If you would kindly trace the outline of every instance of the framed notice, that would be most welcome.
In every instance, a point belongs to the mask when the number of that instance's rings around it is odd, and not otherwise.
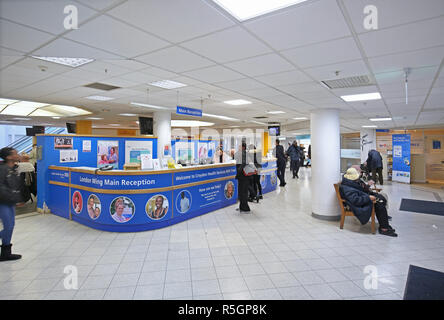
[[[97,150],[98,148],[97,155],[97,167],[101,168],[107,165],[112,165],[114,169],[118,169],[119,158],[119,154],[118,141],[107,141],[99,140],[98,143]]]
[[[153,152],[153,142],[151,141],[137,140],[131,141],[133,140],[129,140],[125,141],[125,162],[136,163],[141,163],[141,156],[145,154],[151,155],[151,159],[152,158]]]
[[[82,145],[82,151],[85,152],[91,152],[91,140],[83,140]]]
[[[153,160],[150,154],[143,154],[140,156],[141,170],[149,170],[153,169]]]
[[[63,163],[74,162],[78,162],[78,151],[77,149],[74,149],[70,150],[60,150],[60,162]]]
[[[54,137],[54,149],[72,149],[73,147],[73,137]]]

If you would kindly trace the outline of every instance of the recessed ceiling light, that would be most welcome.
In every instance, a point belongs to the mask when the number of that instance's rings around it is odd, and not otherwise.
[[[393,119],[389,117],[385,117],[387,118],[374,118],[368,119],[371,121],[389,121]]]
[[[269,13],[292,5],[306,1],[307,0],[269,0],[265,1],[249,0],[212,0],[216,3],[223,8],[240,21],[244,21],[248,19]]]
[[[194,127],[209,126],[213,126],[214,124],[215,123],[201,121],[195,120],[171,120],[171,127]]]
[[[108,124],[111,126],[120,126],[120,124]]]
[[[283,111],[267,111],[268,114],[282,114],[286,112]]]
[[[217,115],[212,114],[202,113],[203,116],[216,118],[224,120],[235,121],[241,121],[238,119],[225,116]]]
[[[347,102],[364,101],[373,100],[377,100],[381,99],[381,96],[379,92],[374,92],[376,93],[357,94],[353,95],[347,95],[341,96],[341,100],[342,99]]]
[[[23,108],[21,107],[28,108],[41,108],[39,107],[50,105],[47,103],[41,103],[29,101],[19,101],[9,105],[10,106],[16,108]]]
[[[15,120],[26,121],[33,120],[30,118],[23,118],[17,117],[12,119]]]
[[[375,125],[363,125],[362,128],[377,128],[377,126]]]
[[[147,108],[159,109],[164,110],[171,109],[167,107],[158,106],[142,103],[134,102],[129,103],[132,105],[139,106]]]
[[[236,99],[238,100],[234,100],[224,101],[225,104],[236,105],[242,105],[251,104],[252,102],[246,100],[240,99]]]
[[[267,124],[262,122],[256,121],[249,121],[252,123],[263,125],[267,125]]]
[[[80,66],[88,63],[94,61],[94,59],[82,58],[77,58],[57,57],[49,57],[35,56],[31,56],[34,58],[59,64],[60,64],[72,67],[78,67]]]
[[[51,117],[54,119],[60,119],[62,117],[56,116]]]
[[[0,99],[0,105],[7,105],[17,102],[18,100],[7,99],[1,98]]]
[[[85,119],[92,120],[103,120],[103,118],[95,117],[89,117]]]
[[[295,120],[306,120],[309,118],[305,117],[298,117],[294,118],[291,119]]]
[[[231,128],[239,128],[241,126],[228,126]]]
[[[122,116],[137,116],[137,114],[125,113],[123,113],[118,115]]]
[[[150,85],[163,88],[166,89],[173,89],[188,86],[185,84],[169,80],[159,80],[161,81],[156,81],[148,84]]]
[[[84,97],[87,99],[101,101],[106,101],[113,100],[116,98],[102,96],[98,95],[94,95],[92,96]]]

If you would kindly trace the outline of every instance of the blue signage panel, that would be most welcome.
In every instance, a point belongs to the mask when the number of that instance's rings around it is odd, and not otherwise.
[[[96,188],[112,190],[126,190],[147,189],[167,187],[171,186],[172,176],[171,178],[172,173],[145,175],[99,175],[77,172],[71,172],[71,184],[93,188]]]
[[[200,109],[190,108],[182,106],[177,106],[176,113],[177,114],[187,115],[192,116],[202,117],[202,110]]]
[[[49,181],[53,181],[65,183],[69,183],[69,171],[57,170],[53,169],[49,169],[48,172],[49,177],[48,178]]]
[[[410,134],[393,134],[392,137],[393,157],[392,180],[401,182],[410,183],[411,154],[410,147],[411,139]]]
[[[180,185],[208,180],[230,176],[236,176],[236,167],[234,166],[205,169],[179,172],[175,172],[173,180],[175,185]]]

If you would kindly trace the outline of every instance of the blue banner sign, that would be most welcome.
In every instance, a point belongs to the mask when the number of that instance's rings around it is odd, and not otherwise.
[[[407,183],[410,183],[411,159],[411,152],[410,147],[411,139],[410,134],[393,134],[392,137],[393,155],[393,159],[392,180],[395,181]]]
[[[190,108],[182,106],[177,106],[176,113],[177,114],[187,115],[191,116],[202,117],[202,111],[203,110],[199,109]]]
[[[207,169],[187,171],[180,172],[180,171],[174,173],[174,185],[180,185],[208,180],[230,176],[236,176],[236,170],[235,166],[230,166],[228,167],[224,167]]]

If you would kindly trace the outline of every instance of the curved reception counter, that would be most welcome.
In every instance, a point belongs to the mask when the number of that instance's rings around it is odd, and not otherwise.
[[[117,232],[132,232],[156,229],[168,226],[237,203],[237,192],[236,167],[234,163],[219,164],[194,166],[175,169],[166,169],[154,171],[119,170],[103,171],[88,167],[71,167],[49,166],[47,174],[47,190],[46,205],[53,214],[72,220],[95,229]],[[274,160],[264,161],[261,176],[261,183],[264,193],[275,190],[277,185],[276,164]]]

